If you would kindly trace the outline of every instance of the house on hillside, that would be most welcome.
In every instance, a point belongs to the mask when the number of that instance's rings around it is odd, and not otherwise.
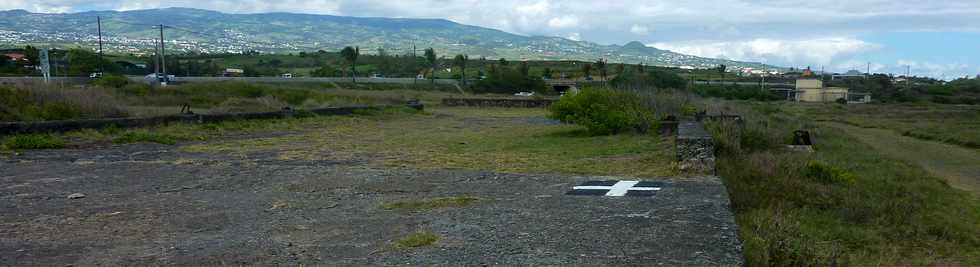
[[[818,79],[800,79],[796,80],[795,97],[796,102],[834,102],[840,99],[848,100],[848,88],[836,87],[824,87],[823,81]]]

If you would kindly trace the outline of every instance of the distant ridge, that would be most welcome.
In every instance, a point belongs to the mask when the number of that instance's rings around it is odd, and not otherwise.
[[[284,13],[231,14],[192,8],[164,8],[126,11],[93,11],[63,14],[32,13],[24,10],[0,11],[0,43],[12,45],[36,44],[55,47],[93,47],[96,43],[96,16],[102,16],[106,50],[110,52],[143,52],[152,50],[153,40],[159,36],[153,25],[166,24],[165,33],[169,51],[208,53],[239,53],[251,50],[276,53],[323,50],[333,51],[349,45],[355,45],[370,53],[382,48],[393,54],[409,54],[413,43],[420,49],[433,46],[440,55],[467,54],[472,57],[503,58],[518,60],[570,60],[593,61],[602,58],[615,63],[643,63],[648,65],[709,68],[722,64],[732,67],[762,67],[759,63],[697,57],[654,48],[635,41],[622,45],[605,45],[556,37],[518,35],[498,30],[461,24],[443,19],[415,19],[342,16]]]

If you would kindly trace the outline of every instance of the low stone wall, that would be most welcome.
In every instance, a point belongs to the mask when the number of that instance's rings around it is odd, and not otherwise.
[[[175,123],[211,123],[235,120],[264,119],[287,118],[292,116],[297,112],[290,110],[274,112],[235,113],[221,114],[196,114],[174,115],[144,118],[118,118],[33,122],[0,122],[0,135],[4,135],[20,133],[33,133],[64,132],[83,129],[100,129],[110,127],[130,128],[145,127]],[[348,115],[360,110],[377,110],[399,106],[352,106],[350,107],[334,107],[309,110],[309,112],[320,115]],[[424,110],[424,105],[416,103],[405,105],[416,110]]]
[[[441,101],[443,105],[452,107],[459,106],[495,107],[533,108],[539,108],[548,107],[557,100],[545,99],[500,99],[478,98],[446,98]]]
[[[689,170],[714,172],[715,168],[715,151],[713,139],[709,133],[704,129],[704,125],[699,122],[683,122],[678,125],[676,144],[677,159],[681,164],[681,169]]]

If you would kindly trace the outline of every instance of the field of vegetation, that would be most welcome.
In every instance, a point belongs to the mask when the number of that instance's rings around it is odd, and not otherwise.
[[[964,105],[942,105],[917,103],[919,104],[865,105],[825,105],[821,104],[799,105],[794,105],[786,110],[808,117],[807,118],[813,120],[835,121],[865,128],[877,128],[891,130],[902,135],[923,139],[939,141],[971,148],[980,148],[980,107]]]
[[[195,113],[215,113],[277,111],[287,106],[296,109],[307,109],[336,106],[364,105],[403,104],[411,100],[420,100],[428,104],[438,103],[442,98],[458,95],[454,92],[430,91],[428,86],[416,87],[385,84],[311,83],[283,84],[272,84],[236,82],[194,83],[157,88],[139,83],[128,82],[122,77],[104,79],[90,86],[66,88],[62,89],[54,86],[0,86],[0,121],[34,121],[97,118],[128,117],[140,117],[177,114],[183,105],[187,103]]]
[[[732,123],[714,123],[710,128],[720,143],[719,173],[729,189],[749,265],[792,266],[804,265],[909,266],[935,265],[974,266],[980,262],[980,206],[973,195],[951,187],[946,180],[926,171],[916,163],[895,158],[879,151],[847,131],[819,123],[793,112],[806,107],[758,102],[712,102],[707,106],[733,114],[740,114],[747,118],[744,128]],[[781,147],[790,142],[793,131],[798,129],[810,130],[815,140],[815,153],[790,152]]]

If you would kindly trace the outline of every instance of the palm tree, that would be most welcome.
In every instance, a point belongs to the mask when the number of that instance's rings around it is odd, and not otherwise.
[[[431,84],[434,88],[435,73],[436,71],[437,57],[436,53],[433,48],[427,48],[424,52],[425,60],[429,63],[431,67],[431,71],[430,76]]]
[[[466,64],[468,60],[468,56],[465,56],[461,54],[459,54],[454,58],[453,65],[459,67],[461,70],[461,81],[462,85],[466,86]]]
[[[351,74],[352,82],[356,84],[356,62],[359,55],[359,47],[354,47],[346,46],[341,52],[342,57],[350,64],[351,68]]]
[[[606,63],[603,59],[599,59],[595,64],[598,71],[599,71],[600,77],[603,82],[605,82],[607,74],[607,67]]]

